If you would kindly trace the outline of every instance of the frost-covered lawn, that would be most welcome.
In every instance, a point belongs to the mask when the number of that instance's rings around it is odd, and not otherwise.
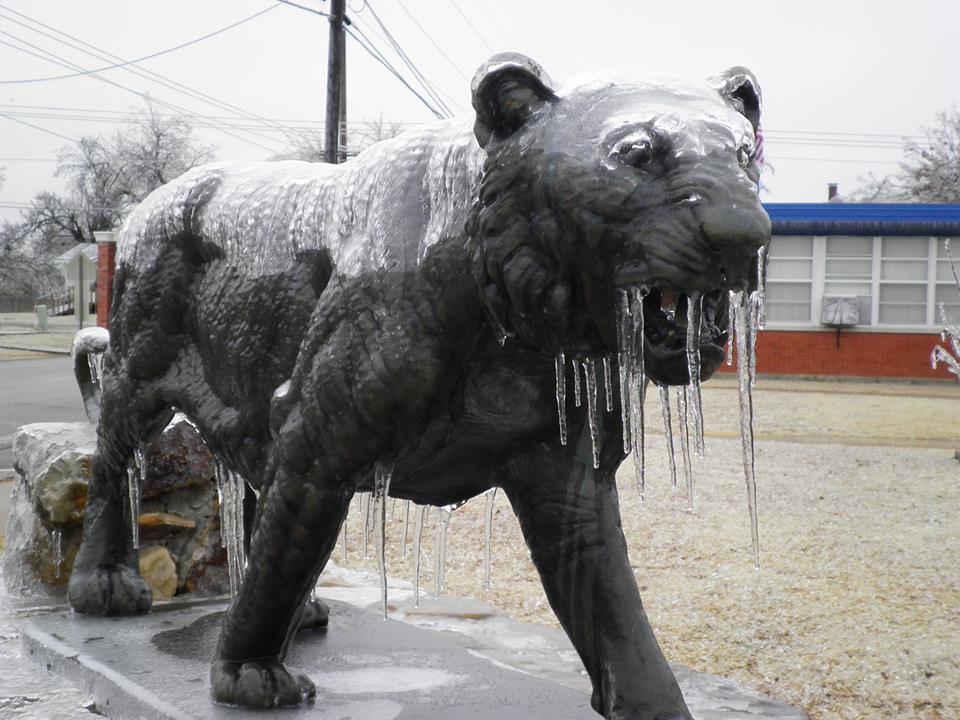
[[[707,460],[695,462],[695,511],[688,514],[684,490],[670,488],[663,436],[659,427],[649,427],[647,503],[640,507],[631,463],[625,463],[618,476],[625,533],[645,605],[668,657],[696,669],[731,677],[805,709],[814,718],[904,718],[943,719],[960,717],[960,529],[960,469],[952,454],[960,445],[960,389],[953,386],[772,382],[761,379],[755,395],[758,420],[757,466],[762,570],[755,572],[750,559],[750,535],[736,426],[736,394],[729,380],[710,381],[704,391],[707,438]],[[474,501],[454,513],[448,530],[445,593],[484,597],[514,617],[556,626],[507,501],[499,495],[495,512],[491,592],[483,591],[483,500]],[[412,580],[412,557],[400,558],[403,506],[398,504],[387,534],[390,574]],[[424,534],[421,587],[433,589],[433,513]],[[373,569],[376,561],[360,559],[357,502],[350,517],[349,566]],[[342,548],[333,555],[342,564]]]

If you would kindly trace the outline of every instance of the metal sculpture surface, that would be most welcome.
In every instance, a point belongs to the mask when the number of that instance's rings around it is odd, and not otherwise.
[[[215,701],[254,707],[297,704],[315,695],[310,679],[289,673],[282,661],[355,491],[374,488],[423,504],[450,505],[500,486],[513,504],[551,604],[593,681],[593,707],[607,718],[686,718],[690,715],[645,615],[621,530],[614,474],[630,447],[631,386],[641,392],[648,379],[664,387],[708,378],[722,362],[728,322],[728,291],[751,291],[771,227],[758,199],[753,150],[761,93],[751,73],[736,67],[705,84],[631,78],[580,81],[558,91],[536,62],[506,53],[488,60],[472,82],[475,117],[438,123],[380,143],[341,167],[293,162],[203,166],[153,193],[127,221],[120,240],[109,349],[104,362],[98,447],[85,522],[85,540],[70,581],[69,598],[78,613],[140,613],[150,609],[150,591],[137,573],[127,475],[139,445],[166,424],[174,407],[192,419],[222,464],[259,492],[242,582],[226,616],[210,678]],[[564,389],[586,372],[583,407]],[[242,505],[242,485],[222,501]]]

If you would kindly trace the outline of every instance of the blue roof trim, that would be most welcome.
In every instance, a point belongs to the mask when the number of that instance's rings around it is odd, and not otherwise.
[[[772,221],[774,235],[857,235],[876,236],[885,235],[960,236],[960,204],[814,203],[770,203],[763,205]]]

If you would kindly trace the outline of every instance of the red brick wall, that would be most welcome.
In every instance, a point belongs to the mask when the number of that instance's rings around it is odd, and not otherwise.
[[[889,333],[841,331],[838,349],[836,331],[796,331],[762,330],[757,337],[757,372],[784,375],[805,375],[883,377],[917,379],[956,379],[941,364],[933,371],[930,366],[930,355],[934,346],[940,343],[939,335],[916,333]],[[722,371],[731,372],[735,369],[723,365]]]
[[[98,242],[97,287],[96,295],[97,325],[106,328],[108,323],[108,315],[112,296],[113,280],[115,268],[115,258],[116,242]]]

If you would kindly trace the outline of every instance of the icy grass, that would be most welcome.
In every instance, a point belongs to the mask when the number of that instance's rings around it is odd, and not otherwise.
[[[704,386],[707,460],[694,460],[696,511],[688,514],[685,489],[672,487],[662,433],[648,433],[646,502],[641,508],[630,460],[624,463],[618,477],[625,534],[645,605],[667,657],[695,669],[730,677],[805,709],[813,719],[960,718],[960,534],[957,530],[960,484],[952,447],[960,447],[960,403],[952,386],[851,385],[834,383],[766,383],[762,378],[757,388],[757,469],[762,571],[753,568],[737,422],[736,389],[723,379]],[[515,618],[556,626],[507,499],[500,493],[495,504],[490,591],[484,592],[484,500],[474,501],[452,513],[447,540],[445,593],[483,597]],[[409,541],[406,559],[400,557],[403,505],[388,515],[387,540],[388,575],[412,581],[413,559]],[[433,588],[436,512],[432,510],[423,534],[420,588]],[[350,516],[348,566],[376,568],[372,541],[369,560],[362,560],[357,502]],[[772,441],[769,436],[790,438],[799,442]],[[342,546],[333,555],[342,564]]]

